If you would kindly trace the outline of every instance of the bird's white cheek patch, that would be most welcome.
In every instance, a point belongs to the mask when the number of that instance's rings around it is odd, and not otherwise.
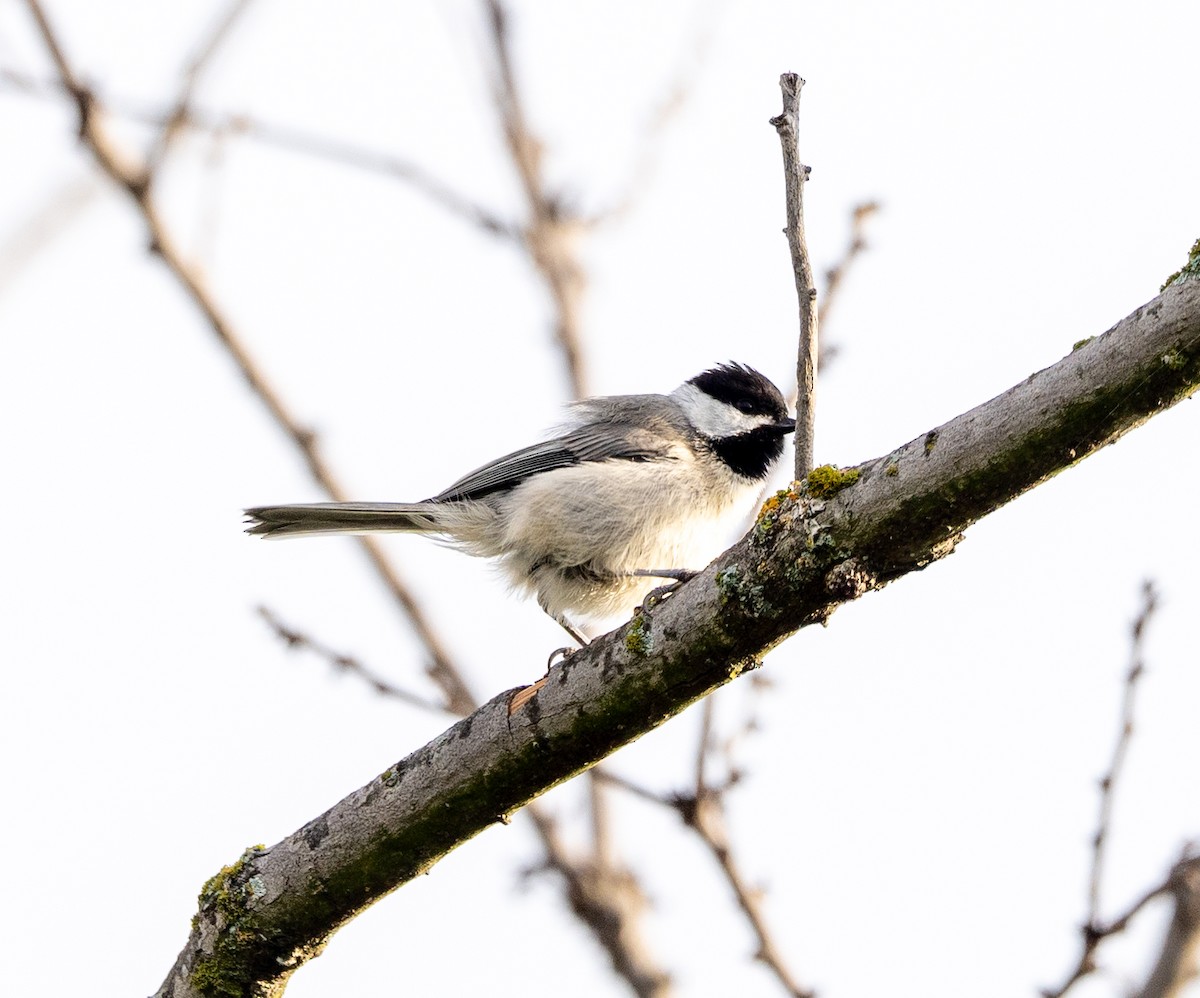
[[[762,416],[745,414],[725,403],[718,401],[688,382],[671,393],[697,430],[706,437],[717,438],[733,436],[755,429],[769,420]]]

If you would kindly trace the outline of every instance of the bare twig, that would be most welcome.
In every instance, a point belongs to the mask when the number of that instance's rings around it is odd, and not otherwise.
[[[572,398],[584,398],[588,390],[582,355],[580,309],[586,282],[578,258],[577,241],[585,226],[575,211],[568,207],[561,195],[551,193],[546,185],[542,169],[543,145],[529,127],[511,58],[509,18],[505,6],[498,0],[484,0],[495,66],[493,93],[510,155],[525,194],[529,218],[524,234],[525,245],[554,302],[556,314],[555,337],[570,377]]]
[[[175,137],[187,122],[191,100],[201,77],[216,55],[221,45],[230,35],[235,24],[248,8],[252,0],[232,0],[228,8],[213,26],[209,34],[196,49],[183,72],[178,92],[151,148],[146,155],[147,170],[151,179],[155,176]]]
[[[244,114],[216,112],[191,104],[180,125],[203,132],[238,136],[286,151],[402,180],[452,214],[476,226],[488,234],[517,243],[523,242],[520,227],[468,198],[411,161],[395,155],[264,121]],[[0,84],[17,92],[44,99],[59,99],[64,92],[70,95],[60,83],[46,83],[10,69],[0,69]],[[160,129],[170,123],[170,114],[157,107],[141,105],[126,99],[106,100],[106,110],[120,117]]]
[[[555,825],[542,809],[531,805],[525,809],[533,821],[545,851],[544,869],[558,873],[563,877],[568,902],[577,918],[588,927],[611,960],[614,970],[639,998],[666,998],[672,991],[670,975],[656,965],[640,930],[640,921],[648,902],[639,883],[630,871],[612,863],[572,857],[562,843]]]
[[[851,209],[851,226],[850,239],[840,259],[825,271],[825,289],[820,297],[821,307],[821,323],[827,332],[831,307],[838,299],[838,294],[851,267],[857,259],[868,247],[865,234],[867,221],[879,210],[879,202],[871,200],[859,203]],[[822,372],[838,351],[837,346],[822,339],[818,346],[818,373]]]
[[[766,920],[761,892],[748,884],[735,857],[725,825],[725,795],[738,780],[737,773],[732,773],[722,785],[713,785],[706,774],[707,764],[715,746],[713,696],[705,698],[696,756],[694,789],[691,793],[668,796],[658,794],[600,767],[593,770],[597,777],[643,800],[671,808],[698,837],[715,859],[756,939],[757,945],[755,956],[774,976],[787,993],[795,998],[811,998],[812,993],[799,985],[785,963]]]
[[[1146,891],[1119,916],[1110,922],[1093,926],[1083,925],[1084,946],[1078,962],[1062,985],[1055,989],[1043,989],[1040,994],[1045,998],[1061,998],[1076,982],[1096,971],[1095,953],[1100,943],[1106,938],[1123,932],[1134,918],[1150,903],[1169,889],[1169,881],[1164,881]]]
[[[1158,604],[1158,598],[1153,582],[1145,581],[1142,592],[1143,605],[1131,629],[1131,656],[1122,699],[1120,725],[1108,770],[1100,780],[1100,804],[1096,831],[1093,838],[1093,852],[1089,883],[1087,924],[1095,927],[1100,921],[1101,893],[1106,846],[1111,825],[1115,790],[1129,747],[1132,735],[1138,682],[1145,673],[1143,656],[1144,636]]]
[[[330,468],[319,455],[315,434],[295,418],[240,340],[227,316],[220,309],[198,273],[183,258],[161,218],[150,190],[148,164],[131,159],[113,140],[103,121],[103,112],[91,90],[82,84],[70,65],[38,0],[26,1],[64,87],[78,108],[80,138],[105,173],[132,198],[145,223],[151,246],[190,297],[259,400],[302,455],[312,477],[334,501],[347,498]],[[428,673],[444,692],[447,709],[453,713],[469,713],[476,701],[413,594],[383,554],[382,548],[371,538],[357,538],[373,568],[403,612],[428,655]]]
[[[702,710],[700,731],[697,744],[696,759],[694,770],[694,786],[693,795],[697,800],[701,797],[709,783],[706,770],[708,758],[713,746],[713,729],[716,695],[705,699]]]
[[[787,219],[786,233],[789,245],[798,300],[800,332],[797,362],[797,423],[795,435],[795,480],[802,480],[813,468],[815,420],[816,367],[818,352],[818,317],[817,294],[804,233],[803,192],[810,170],[800,160],[798,152],[798,121],[800,92],[804,82],[796,73],[783,73],[779,79],[783,98],[783,112],[769,121],[777,130],[783,154]]]
[[[762,902],[762,892],[748,884],[735,859],[725,825],[723,800],[720,792],[705,790],[698,798],[679,800],[676,805],[688,825],[694,829],[716,859],[748,923],[755,934],[757,945],[755,956],[776,978],[787,993],[795,998],[812,998],[813,992],[800,986],[786,966],[767,924]]]
[[[1114,793],[1132,737],[1137,685],[1145,671],[1143,651],[1145,633],[1158,605],[1158,597],[1152,581],[1143,584],[1141,609],[1131,628],[1130,665],[1126,675],[1121,708],[1120,725],[1108,770],[1099,782],[1101,792],[1097,827],[1092,840],[1092,853],[1086,919],[1080,928],[1081,946],[1079,957],[1064,983],[1055,990],[1043,990],[1043,998],[1060,998],[1077,982],[1096,970],[1096,952],[1101,943],[1111,935],[1122,932],[1135,914],[1148,902],[1168,889],[1168,881],[1160,884],[1148,892],[1116,920],[1106,924],[1101,919],[1101,893],[1106,845],[1112,821]]]
[[[432,712],[445,713],[447,709],[444,704],[411,692],[395,685],[371,670],[353,656],[338,651],[305,633],[287,625],[272,611],[264,606],[258,606],[257,612],[280,639],[290,648],[310,651],[324,659],[337,670],[351,674],[362,680],[376,693]]]

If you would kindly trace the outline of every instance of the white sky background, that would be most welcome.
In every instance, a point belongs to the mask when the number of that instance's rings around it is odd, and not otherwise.
[[[588,210],[611,204],[646,141],[645,122],[682,69],[688,95],[634,211],[588,241],[587,361],[597,392],[664,391],[717,360],[741,359],[784,381],[795,360],[795,301],[786,249],[776,114],[780,71],[804,75],[801,152],[814,171],[806,194],[810,245],[821,269],[842,253],[851,205],[875,197],[885,205],[825,330],[842,351],[820,388],[817,459],[848,465],[882,454],[1009,387],[1151,299],[1200,233],[1195,77],[1200,7],[1193,3],[520,3],[513,10],[519,74],[556,183]],[[241,534],[242,505],[321,498],[201,321],[156,259],[129,204],[105,184],[36,247],[21,234],[94,181],[68,106],[0,86],[0,418],[7,529],[0,582],[6,876],[0,971],[11,994],[148,995],[174,962],[203,881],[250,843],[274,843],[440,731],[447,721],[383,701],[315,659],[287,653],[253,613],[258,604],[418,690],[421,654],[347,539],[262,544]],[[1118,797],[1106,894],[1110,916],[1162,875],[1200,825],[1195,501],[1200,411],[1189,401],[971,529],[954,557],[838,612],[827,629],[805,631],[768,658],[766,696],[737,683],[717,704],[725,732],[756,711],[763,729],[737,749],[749,776],[730,801],[741,860],[769,890],[769,915],[791,967],[824,995],[1022,995],[1059,982],[1076,955],[1099,776],[1109,759],[1141,580],[1157,579],[1164,605],[1153,623],[1135,741]],[[169,221],[245,340],[358,498],[416,500],[552,424],[567,389],[549,339],[547,299],[522,258],[395,180],[240,140],[183,139],[162,188]],[[407,157],[506,216],[520,204],[483,84],[481,31],[473,3],[259,2],[237,29],[199,91],[199,103]],[[293,998],[370,994],[612,995],[624,993],[549,879],[520,879],[538,852],[522,821],[488,831],[350,925],[288,987]],[[647,933],[684,995],[778,995],[707,856],[669,814],[618,796],[619,844],[654,896]],[[412,537],[387,543],[481,695],[533,680],[562,636],[534,605],[510,600],[485,566]],[[46,0],[71,59],[103,95],[160,106],[220,4]],[[615,756],[615,769],[664,792],[688,784],[696,711]],[[1144,973],[1164,907],[1103,953],[1114,972],[1079,986],[1077,996],[1116,995]],[[0,66],[50,77],[22,2],[0,2]],[[570,786],[549,798],[565,819],[580,814]]]

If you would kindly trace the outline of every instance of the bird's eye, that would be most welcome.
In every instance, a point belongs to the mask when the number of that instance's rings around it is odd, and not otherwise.
[[[741,399],[734,403],[735,408],[739,411],[745,414],[752,414],[755,405],[749,400]]]

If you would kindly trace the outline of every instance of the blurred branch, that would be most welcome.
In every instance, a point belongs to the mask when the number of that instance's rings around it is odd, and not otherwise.
[[[1138,684],[1145,672],[1144,657],[1144,638],[1158,605],[1158,596],[1152,581],[1143,583],[1141,608],[1131,628],[1130,665],[1125,677],[1120,715],[1120,723],[1109,767],[1099,782],[1101,792],[1097,827],[1092,839],[1092,851],[1086,919],[1081,928],[1081,950],[1076,964],[1063,984],[1055,990],[1043,990],[1043,998],[1061,998],[1075,983],[1097,970],[1096,953],[1103,940],[1124,931],[1130,920],[1150,901],[1169,889],[1169,879],[1148,891],[1118,918],[1106,924],[1101,919],[1101,892],[1106,846],[1112,823],[1114,795],[1132,737]]]
[[[232,0],[223,16],[219,18],[208,35],[197,48],[183,72],[180,86],[171,108],[162,124],[157,137],[146,157],[147,169],[152,177],[156,174],[174,139],[188,119],[190,105],[201,76],[214,58],[223,42],[229,37],[235,24],[249,7],[252,0]]]
[[[865,234],[867,221],[880,209],[879,202],[872,200],[858,203],[851,209],[851,228],[850,239],[841,258],[825,271],[825,288],[820,297],[821,305],[821,325],[828,331],[830,311],[833,305],[838,299],[845,277],[856,260],[868,247]],[[818,345],[818,372],[822,371],[838,352],[838,346],[829,343],[827,336]]]
[[[211,134],[222,134],[241,137],[285,151],[400,180],[408,184],[450,213],[494,236],[517,243],[523,238],[518,226],[468,198],[411,161],[391,154],[297,129],[273,124],[244,114],[215,112],[190,104],[179,126]],[[156,107],[141,106],[127,100],[114,98],[105,103],[106,111],[122,118],[159,129],[169,125],[171,114]],[[71,94],[59,83],[45,83],[11,69],[0,69],[0,83],[17,92],[44,99],[59,99],[64,93]]]
[[[548,289],[555,307],[555,337],[568,373],[572,399],[585,398],[589,393],[582,353],[580,308],[586,284],[583,270],[578,258],[578,241],[585,225],[573,209],[568,207],[561,195],[550,191],[543,175],[543,145],[530,128],[514,72],[511,53],[509,15],[501,0],[484,0],[494,63],[493,94],[511,159],[524,191],[528,214],[523,240],[532,260]]]
[[[101,188],[100,183],[93,173],[82,176],[75,176],[56,185],[45,200],[39,203],[9,232],[0,248],[0,293],[44,250],[84,215],[85,210],[95,199]]]
[[[574,915],[590,929],[611,960],[614,970],[639,998],[666,998],[672,991],[670,975],[658,966],[647,946],[639,925],[648,903],[639,882],[629,870],[603,858],[589,859],[571,857],[561,842],[556,827],[541,808],[526,807],[543,843],[545,858],[541,868],[562,875],[568,902]]]
[[[1132,626],[1130,664],[1125,681],[1121,707],[1120,725],[1108,770],[1100,781],[1100,805],[1096,831],[1093,837],[1093,849],[1089,885],[1087,924],[1094,927],[1100,923],[1101,889],[1106,846],[1112,822],[1113,805],[1116,788],[1130,744],[1133,732],[1138,683],[1145,673],[1144,656],[1144,637],[1158,605],[1158,597],[1153,582],[1147,581],[1143,584],[1142,607]]]
[[[816,368],[818,353],[818,315],[817,294],[804,232],[803,193],[810,171],[800,160],[798,152],[799,98],[804,82],[796,73],[783,73],[780,78],[784,112],[770,119],[780,138],[784,167],[787,224],[785,231],[788,240],[798,301],[800,331],[797,364],[797,395],[794,480],[803,480],[813,468],[815,421]]]
[[[799,985],[787,967],[768,927],[762,901],[762,892],[748,884],[734,856],[725,823],[724,795],[722,790],[706,787],[697,796],[677,799],[674,803],[686,824],[693,829],[715,858],[736,898],[738,905],[755,935],[757,946],[755,956],[775,977],[787,994],[795,998],[812,998],[813,993]]]
[[[711,22],[695,29],[693,39],[660,99],[655,103],[640,130],[641,134],[635,144],[636,158],[620,193],[611,199],[609,206],[589,218],[586,224],[593,226],[603,225],[625,217],[633,210],[639,198],[647,189],[659,165],[664,137],[687,103],[700,67],[706,60],[713,29]]]
[[[240,340],[227,316],[219,308],[199,274],[183,258],[162,219],[151,191],[149,165],[133,158],[113,140],[103,120],[103,110],[90,89],[82,84],[70,65],[38,0],[25,0],[56,68],[62,85],[78,108],[80,139],[104,172],[129,195],[145,223],[152,251],[157,254],[190,297],[252,391],[302,455],[312,477],[335,502],[347,498],[332,471],[319,454],[316,435],[295,418]],[[446,696],[446,708],[454,713],[469,713],[476,701],[410,589],[384,556],[381,546],[371,538],[359,537],[359,543],[374,570],[398,604],[428,656],[430,674]]]
[[[741,778],[736,769],[719,785],[713,784],[707,775],[708,761],[716,744],[713,733],[715,694],[704,700],[695,767],[695,785],[691,793],[666,796],[655,793],[601,767],[591,770],[597,777],[643,800],[669,808],[694,832],[714,858],[756,940],[755,958],[767,968],[788,995],[794,998],[812,998],[812,992],[801,987],[786,965],[766,918],[762,891],[749,885],[737,861],[726,827],[726,794]]]
[[[431,712],[446,713],[447,709],[444,704],[411,692],[393,684],[368,668],[353,656],[340,652],[302,632],[285,624],[275,613],[265,606],[258,606],[257,612],[271,629],[289,648],[310,651],[327,662],[338,671],[351,674],[362,680],[376,693]]]

